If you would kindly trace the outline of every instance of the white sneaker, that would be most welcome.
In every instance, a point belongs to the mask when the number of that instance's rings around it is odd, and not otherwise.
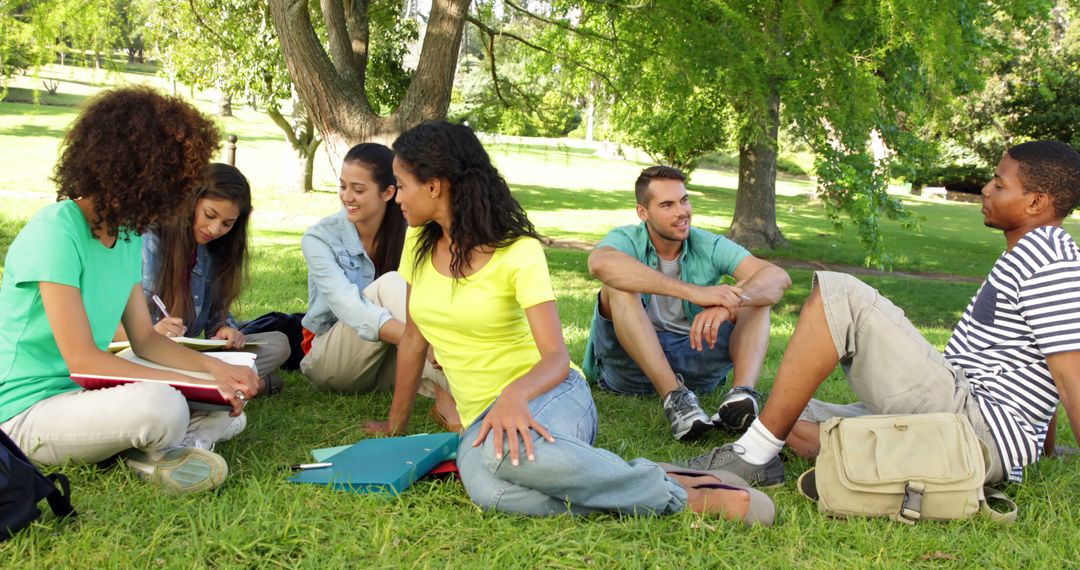
[[[183,439],[179,442],[179,447],[192,447],[212,451],[217,442],[231,439],[243,431],[246,427],[246,414],[242,413],[235,417],[220,415],[208,415],[202,418],[194,419]]]
[[[178,495],[210,490],[220,486],[224,481],[228,473],[228,465],[222,457],[208,450],[190,447],[181,447],[163,451],[131,449],[124,453],[126,464],[144,479],[163,488],[167,493]]]

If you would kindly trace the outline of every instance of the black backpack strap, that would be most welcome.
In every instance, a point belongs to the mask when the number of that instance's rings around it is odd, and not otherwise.
[[[71,503],[70,496],[70,483],[67,477],[60,473],[52,473],[44,477],[52,484],[53,489],[46,497],[48,504],[55,515],[62,518],[70,516],[74,518],[77,514]]]

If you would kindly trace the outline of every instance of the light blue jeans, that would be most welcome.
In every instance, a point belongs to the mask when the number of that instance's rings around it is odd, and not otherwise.
[[[569,513],[582,515],[600,512],[634,515],[674,514],[685,509],[687,493],[680,485],[667,478],[663,470],[652,461],[639,458],[628,462],[606,450],[593,447],[597,428],[597,413],[588,384],[577,370],[572,370],[563,382],[529,403],[529,409],[534,418],[552,434],[556,443],[550,443],[532,431],[535,461],[528,461],[524,451],[524,443],[520,441],[521,458],[517,467],[511,464],[508,451],[501,460],[495,459],[494,436],[489,434],[481,446],[472,447],[487,411],[474,421],[461,437],[457,458],[461,479],[472,501],[484,509],[513,513],[542,516]],[[509,448],[504,435],[504,451]]]

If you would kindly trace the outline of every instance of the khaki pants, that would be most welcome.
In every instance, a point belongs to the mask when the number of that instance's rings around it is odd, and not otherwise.
[[[962,414],[968,418],[976,434],[991,450],[986,482],[993,483],[1005,480],[1005,473],[996,441],[980,409],[962,369],[954,367],[908,320],[903,311],[871,287],[850,275],[832,272],[816,272],[814,278],[822,299],[829,329],[847,381],[861,402],[841,406],[812,399],[799,419],[819,423],[833,417],[851,417],[870,414],[912,414],[942,412]]]
[[[225,412],[190,411],[184,395],[165,383],[137,382],[106,389],[67,392],[42,400],[0,426],[32,460],[42,464],[55,465],[70,461],[97,463],[128,449],[161,450],[184,445],[211,444],[242,425],[244,417],[232,418]]]
[[[310,351],[300,363],[300,370],[317,389],[342,393],[362,393],[378,390],[392,390],[396,369],[396,346],[380,341],[368,341],[359,337],[356,331],[340,320],[328,331],[315,337]],[[361,292],[368,300],[389,310],[394,319],[404,322],[406,318],[406,282],[397,272],[388,272],[373,282]],[[433,397],[435,384],[449,390],[445,375],[425,360],[419,391],[422,395]]]
[[[291,350],[288,338],[284,333],[277,331],[271,331],[246,335],[246,342],[261,342],[261,346],[246,346],[239,350],[252,353],[256,355],[255,365],[258,376],[264,377],[276,371],[291,355]]]

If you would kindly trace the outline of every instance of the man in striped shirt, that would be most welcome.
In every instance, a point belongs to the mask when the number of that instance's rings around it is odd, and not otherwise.
[[[927,342],[896,306],[851,275],[819,271],[776,376],[773,389],[761,415],[737,442],[720,447],[688,462],[691,468],[731,470],[753,483],[769,486],[784,482],[784,470],[778,454],[786,442],[803,457],[815,457],[819,449],[817,424],[833,416],[948,412],[964,414],[991,451],[986,482],[1021,481],[1023,468],[1039,459],[1059,400],[1070,418],[1073,432],[1080,441],[1080,249],[1061,225],[1080,200],[1080,154],[1070,146],[1053,140],[1019,144],[1005,152],[991,181],[982,189],[984,224],[1003,231],[1007,247],[968,306],[942,354]],[[834,406],[810,398],[839,362],[860,403]]]

